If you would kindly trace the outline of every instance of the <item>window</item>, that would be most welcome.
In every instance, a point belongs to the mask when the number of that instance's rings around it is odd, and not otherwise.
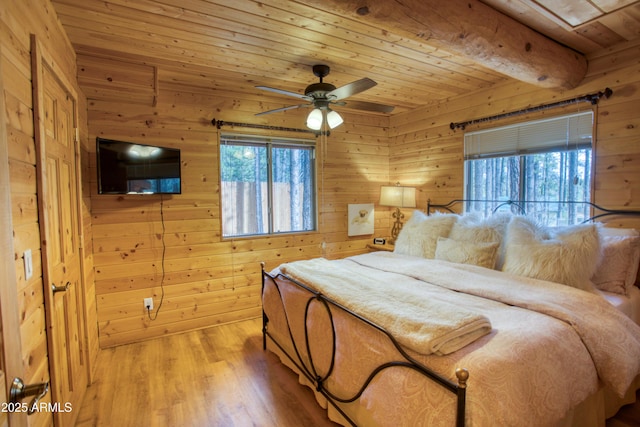
[[[220,154],[222,218],[222,235],[226,237],[309,231],[316,230],[315,145],[315,141],[275,139],[253,136],[225,135],[221,135]]]
[[[589,206],[580,202],[591,201],[592,141],[593,113],[591,111],[496,128],[466,133],[464,145],[465,154],[465,198],[473,201],[467,203],[466,210],[488,214],[496,207],[496,203],[484,203],[480,200],[524,200],[534,202],[522,207],[526,213],[549,225],[566,225],[578,223],[590,217]]]

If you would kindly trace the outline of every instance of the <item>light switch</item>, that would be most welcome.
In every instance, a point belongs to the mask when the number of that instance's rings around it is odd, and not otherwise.
[[[33,274],[33,270],[32,253],[30,249],[26,249],[23,254],[24,264],[25,276],[25,280],[27,280],[31,278]]]

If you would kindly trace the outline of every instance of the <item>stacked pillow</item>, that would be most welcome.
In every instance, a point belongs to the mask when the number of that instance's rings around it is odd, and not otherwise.
[[[596,272],[592,278],[592,281],[597,288],[601,290],[620,294],[627,295],[636,282],[640,257],[640,233],[633,229],[620,229],[601,227],[601,250],[602,258]]]
[[[424,257],[430,259],[439,259],[452,262],[471,264],[493,269],[500,258],[502,237],[510,215],[496,215],[484,221],[475,215],[439,214],[428,216],[420,211],[414,211],[412,216],[403,227],[396,241],[394,252],[400,254]]]
[[[454,224],[458,220],[458,215],[452,214],[436,214],[429,216],[420,211],[416,210],[408,221],[404,225],[397,238],[395,243],[394,252],[405,255],[417,256],[430,259],[434,259],[438,238],[448,236]]]
[[[454,225],[448,238],[456,242],[471,242],[477,245],[475,253],[477,257],[471,257],[464,263],[477,265],[493,269],[501,269],[504,257],[504,237],[506,233],[506,228],[509,223],[512,216],[510,213],[498,213],[486,218],[481,218],[478,214],[471,213],[460,216],[458,221]],[[440,259],[456,262],[454,256],[442,254]],[[493,258],[488,258],[487,252],[494,251]],[[485,264],[482,259],[488,259]]]
[[[578,225],[564,228],[552,229],[541,227],[526,217],[516,216],[511,221],[507,229],[505,261],[503,267],[503,271],[523,276],[561,283],[584,290],[593,291],[593,286],[590,280],[597,268],[600,258],[600,239],[597,224]]]
[[[499,213],[483,219],[474,214],[436,214],[429,216],[416,210],[401,231],[396,242],[394,253],[475,265],[509,272],[514,274],[556,282],[588,291],[601,290],[623,294],[627,294],[636,281],[640,259],[640,235],[637,231],[605,228],[597,224],[587,224],[556,228],[544,227],[531,218],[504,213]]]

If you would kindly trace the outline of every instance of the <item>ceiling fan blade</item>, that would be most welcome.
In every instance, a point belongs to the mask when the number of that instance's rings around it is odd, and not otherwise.
[[[258,113],[254,115],[257,116],[264,115],[279,112],[281,112],[294,109],[301,108],[311,107],[313,105],[311,104],[299,104],[301,105],[296,105],[280,108],[267,111]]]
[[[376,82],[371,79],[367,78],[362,79],[358,80],[337,88],[326,94],[327,98],[337,100],[343,99],[364,91],[373,87],[377,84]]]
[[[288,96],[290,96],[306,100],[310,100],[313,99],[303,94],[301,94],[293,92],[275,88],[273,88],[265,86],[256,86],[256,88],[276,93]]]
[[[377,112],[386,113],[391,113],[395,107],[386,105],[362,101],[349,101],[345,102],[336,104],[341,105],[347,108]]]

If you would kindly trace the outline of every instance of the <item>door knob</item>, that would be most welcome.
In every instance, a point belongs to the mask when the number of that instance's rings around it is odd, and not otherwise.
[[[59,292],[64,292],[68,290],[72,283],[68,282],[64,285],[66,286],[57,286],[54,284],[51,285],[53,294],[54,293]]]
[[[31,415],[37,409],[37,405],[41,398],[45,396],[49,389],[49,382],[40,383],[25,385],[21,378],[16,377],[13,381],[10,390],[10,403],[17,403],[23,399],[30,396],[35,396],[29,404],[28,408],[27,415]]]

